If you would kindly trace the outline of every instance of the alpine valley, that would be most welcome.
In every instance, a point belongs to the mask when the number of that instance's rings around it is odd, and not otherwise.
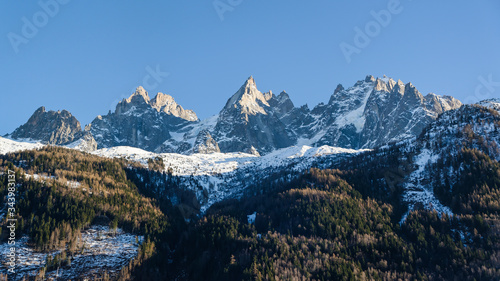
[[[338,84],[327,102],[312,107],[295,105],[287,93],[260,92],[253,77],[248,78],[216,115],[201,121],[194,111],[182,107],[169,95],[158,93],[153,97],[142,87],[118,103],[115,110],[99,116],[83,127],[69,111],[48,111],[43,106],[36,110],[26,123],[0,139],[0,217],[2,226],[0,251],[4,257],[12,253],[9,237],[15,237],[16,274],[9,272],[8,258],[1,262],[0,276],[15,280],[390,280],[500,280],[500,99],[488,99],[475,104],[463,104],[454,97],[420,93],[414,85],[387,77],[377,78],[369,75],[348,88]],[[9,219],[16,219],[16,228],[11,232]]]

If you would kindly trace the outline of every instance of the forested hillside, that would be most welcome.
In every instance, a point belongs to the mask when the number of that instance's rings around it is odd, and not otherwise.
[[[83,248],[79,238],[83,229],[93,224],[104,224],[114,228],[119,227],[129,232],[146,237],[138,258],[135,262],[139,263],[159,248],[174,246],[184,223],[178,212],[172,212],[172,205],[159,204],[157,200],[144,196],[135,183],[127,178],[127,174],[138,165],[117,159],[108,159],[73,150],[56,147],[47,147],[42,149],[9,154],[0,156],[0,165],[3,169],[0,184],[0,193],[7,196],[7,169],[15,171],[17,192],[16,213],[15,219],[17,219],[16,236],[28,235],[36,250],[41,251],[62,250],[61,254],[46,264],[45,270],[53,270],[71,263],[72,256]],[[3,220],[1,229],[6,229],[7,220]],[[8,233],[4,232],[1,240],[6,240]],[[123,275],[128,275],[126,268]],[[170,211],[172,216],[165,215]]]
[[[180,275],[187,280],[392,280],[400,278],[404,280],[489,280],[499,278],[499,236],[500,224],[497,214],[481,215],[440,216],[435,212],[423,210],[412,212],[403,224],[399,224],[392,205],[369,198],[356,190],[345,180],[346,173],[338,170],[322,170],[312,169],[298,180],[283,187],[281,191],[275,191],[239,201],[233,200],[214,205],[204,217],[190,227],[189,235],[184,238],[181,247],[184,251],[177,252],[175,261]],[[254,222],[249,223],[247,215],[256,214]]]

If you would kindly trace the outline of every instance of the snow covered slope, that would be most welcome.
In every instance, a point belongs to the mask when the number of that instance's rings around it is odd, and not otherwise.
[[[452,214],[451,209],[441,203],[436,196],[435,188],[443,186],[451,192],[464,171],[461,163],[458,167],[452,163],[459,158],[464,149],[469,150],[473,149],[482,152],[494,160],[500,161],[500,114],[478,105],[465,105],[458,109],[443,113],[438,119],[425,129],[422,135],[413,143],[406,143],[402,149],[410,152],[408,157],[413,159],[414,170],[405,180],[404,187],[405,191],[403,198],[409,205],[410,210],[419,207],[434,209],[440,213]]]
[[[294,146],[278,150],[264,156],[259,157],[251,154],[243,153],[225,153],[197,154],[187,155],[172,153],[155,153],[132,147],[123,146],[95,150],[92,154],[110,158],[122,158],[138,162],[146,167],[149,159],[153,159],[159,157],[163,159],[166,172],[170,167],[173,171],[173,175],[184,176],[192,175],[196,176],[211,175],[217,173],[226,173],[234,171],[238,169],[251,166],[255,168],[261,169],[269,167],[275,167],[286,166],[293,162],[312,163],[316,157],[337,154],[354,154],[368,150],[357,150],[326,146],[317,147],[303,146]]]
[[[65,147],[87,152],[95,151],[97,148],[97,143],[93,137],[89,132],[87,132],[79,139],[71,143],[64,145]]]
[[[47,280],[92,280],[96,276],[102,276],[105,271],[112,277],[116,277],[123,266],[127,265],[129,261],[137,256],[139,244],[143,240],[143,236],[138,236],[136,241],[136,236],[125,232],[119,228],[114,231],[105,226],[96,225],[84,230],[77,244],[82,246],[82,250],[77,253],[73,258],[70,266],[51,271],[46,274]],[[46,260],[49,255],[53,257],[61,251],[54,251],[47,253],[36,251],[29,242],[29,238],[25,236],[16,241],[17,267],[17,280],[21,280],[24,276],[34,278],[45,265]],[[10,251],[11,245],[3,242],[0,246],[0,256],[6,256]],[[2,264],[0,267],[0,273],[7,274],[7,267]]]
[[[428,209],[434,209],[440,214],[444,213],[448,215],[452,215],[452,212],[450,208],[442,204],[435,195],[433,190],[433,186],[428,184],[428,165],[435,164],[441,156],[428,149],[422,149],[416,158],[414,163],[417,168],[409,176],[406,180],[404,187],[403,200],[408,204],[409,210],[408,212],[417,208],[422,207]],[[401,221],[405,220],[408,213],[406,213],[403,217]]]
[[[494,99],[483,100],[477,104],[479,105],[490,108],[495,110],[500,111],[500,99],[498,98]]]
[[[187,155],[171,153],[154,153],[136,148],[123,146],[97,150],[92,153],[98,156],[123,158],[138,162],[147,167],[148,159],[162,158],[165,170],[180,178],[182,186],[194,191],[201,204],[202,213],[212,204],[227,198],[237,197],[241,195],[245,188],[266,178],[274,172],[283,170],[300,172],[313,166],[316,161],[321,158],[353,155],[365,151],[339,148],[327,146],[318,147],[300,146],[294,146],[278,150],[264,156],[259,156],[243,153],[220,153]]]
[[[13,140],[6,138],[0,137],[0,154],[6,154],[11,152],[15,152],[25,150],[29,150],[43,147],[44,145],[39,142],[35,142],[30,140],[18,141]]]

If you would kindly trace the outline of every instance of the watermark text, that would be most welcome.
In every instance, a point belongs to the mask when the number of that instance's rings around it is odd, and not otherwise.
[[[41,0],[37,3],[41,9],[33,14],[30,18],[24,17],[20,18],[23,24],[21,28],[20,33],[10,32],[6,35],[15,53],[19,53],[19,49],[20,45],[24,44],[28,44],[30,39],[34,38],[38,33],[40,29],[46,26],[49,22],[50,18],[53,18],[59,13],[61,4],[62,6],[70,2],[70,0]]]
[[[386,8],[379,11],[370,11],[372,19],[365,24],[364,28],[354,27],[355,34],[352,43],[348,43],[344,41],[340,43],[339,47],[347,62],[350,63],[354,54],[360,54],[362,50],[369,46],[373,38],[377,37],[382,31],[382,29],[388,27],[394,16],[400,14],[403,10],[400,0],[389,0]]]
[[[16,246],[15,248],[16,240],[16,227],[17,219],[15,218],[16,214],[16,185],[15,172],[9,169],[7,177],[8,177],[8,183],[7,206],[7,218],[8,240],[8,245],[10,246],[8,254],[5,256],[7,257],[8,273],[16,273]]]

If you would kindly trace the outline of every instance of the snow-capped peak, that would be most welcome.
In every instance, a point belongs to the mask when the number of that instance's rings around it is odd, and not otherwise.
[[[232,108],[238,108],[242,114],[255,115],[259,113],[267,115],[267,113],[264,107],[269,107],[268,101],[262,92],[260,92],[257,88],[254,78],[251,75],[246,81],[240,88],[228,101],[225,106],[223,110],[228,110]]]

